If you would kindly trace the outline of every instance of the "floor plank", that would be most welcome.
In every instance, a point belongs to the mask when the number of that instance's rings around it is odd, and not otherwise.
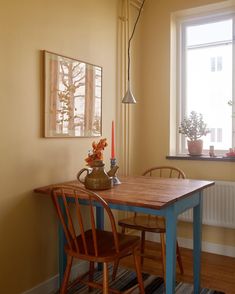
[[[202,252],[201,286],[212,289],[225,292],[227,294],[235,294],[235,258],[232,258],[220,255]],[[177,280],[180,281],[192,283],[193,279],[193,269],[192,254],[192,250],[181,248],[181,252],[184,269],[184,275],[180,275],[178,267],[177,270]],[[161,267],[161,262],[158,262],[147,259],[145,259],[144,264],[143,271],[152,274],[159,276],[163,275],[162,274]],[[147,247],[148,253],[156,255],[160,254],[160,247],[158,243],[151,242],[147,242]],[[131,257],[125,257],[121,262],[122,265],[128,267],[133,268],[133,262]]]

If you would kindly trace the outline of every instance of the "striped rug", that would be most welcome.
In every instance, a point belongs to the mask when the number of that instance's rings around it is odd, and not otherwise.
[[[119,268],[116,280],[110,284],[111,287],[121,291],[124,291],[131,287],[137,283],[136,274],[129,270],[123,268]],[[147,274],[143,272],[143,277],[145,288],[145,294],[161,294],[165,293],[164,288],[164,283],[162,278]],[[88,292],[88,287],[83,284],[81,284],[70,290],[67,294],[81,294],[90,293],[95,294],[102,293],[102,291],[94,289],[92,292]],[[175,294],[193,294],[193,285],[185,283],[177,283],[176,290]],[[223,292],[217,291],[205,288],[201,290],[200,294],[226,294]],[[95,272],[95,280],[102,281],[102,272]],[[135,294],[139,293],[138,288],[131,293]],[[111,272],[111,267],[110,270]]]

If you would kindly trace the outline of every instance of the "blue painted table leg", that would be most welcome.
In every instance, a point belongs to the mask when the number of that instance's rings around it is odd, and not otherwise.
[[[96,207],[96,217],[97,227],[98,229],[102,229],[103,231],[104,227],[104,211],[103,207]]]
[[[59,286],[63,285],[62,284],[64,274],[66,267],[67,258],[65,253],[64,251],[64,247],[66,243],[66,240],[62,225],[59,223],[58,231],[59,235]],[[62,200],[63,199],[59,199],[59,204],[61,208],[63,213],[64,213],[64,206]]]
[[[199,294],[200,292],[200,278],[201,258],[201,233],[202,213],[202,192],[200,192],[199,198],[199,205],[195,206],[193,210],[193,227],[194,247],[193,253],[194,267],[194,292],[195,294]]]
[[[103,207],[96,207],[96,216],[97,228],[100,229],[104,229],[104,211]],[[99,263],[98,266],[98,270],[102,270],[103,268],[101,263]]]
[[[174,207],[170,206],[167,210],[166,217],[166,294],[171,294],[175,293],[175,289],[176,277],[175,279],[176,271],[176,229],[177,217],[174,211]]]

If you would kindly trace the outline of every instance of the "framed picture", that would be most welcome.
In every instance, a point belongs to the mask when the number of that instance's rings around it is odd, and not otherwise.
[[[44,51],[45,87],[45,137],[96,137],[102,135],[102,68],[98,66],[60,55],[48,51]]]

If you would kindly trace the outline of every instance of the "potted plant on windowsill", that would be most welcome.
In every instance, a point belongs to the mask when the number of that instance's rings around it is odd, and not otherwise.
[[[187,141],[189,154],[194,156],[198,156],[202,155],[203,144],[203,140],[199,138],[203,136],[205,136],[210,132],[208,128],[207,129],[207,124],[204,122],[202,114],[194,111],[192,111],[189,116],[184,118],[180,125],[179,129],[179,133],[185,135],[188,139]]]

